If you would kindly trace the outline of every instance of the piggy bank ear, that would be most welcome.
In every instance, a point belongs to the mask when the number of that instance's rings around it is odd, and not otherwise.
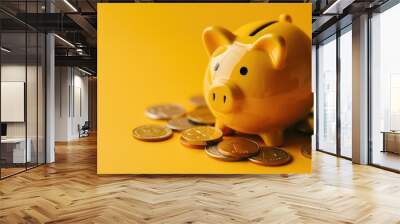
[[[205,45],[207,51],[209,55],[213,55],[212,54],[217,48],[221,46],[230,44],[234,41],[236,37],[233,33],[226,29],[221,27],[207,27],[203,32],[203,41]]]
[[[281,14],[279,17],[279,19],[281,22],[285,22],[292,23],[292,19],[290,15],[285,14]]]
[[[275,69],[279,70],[283,68],[285,64],[287,50],[286,43],[283,37],[272,34],[267,34],[257,39],[253,46],[253,49],[260,50],[266,52],[270,57],[273,65]]]

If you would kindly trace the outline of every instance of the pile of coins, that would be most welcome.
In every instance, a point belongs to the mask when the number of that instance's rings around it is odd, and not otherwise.
[[[282,149],[274,147],[269,147],[261,146],[256,142],[250,139],[245,138],[241,137],[231,137],[221,141],[217,144],[211,145],[206,146],[205,151],[210,157],[224,161],[239,161],[247,159],[251,162],[262,165],[267,166],[276,166],[283,165],[289,163],[292,159],[291,155]]]
[[[284,150],[280,148],[262,146],[254,140],[254,136],[242,136],[236,135],[224,137],[221,130],[212,126],[215,122],[215,118],[207,106],[203,96],[196,96],[189,99],[191,103],[196,106],[194,110],[187,112],[184,107],[176,104],[162,104],[149,107],[145,110],[145,114],[149,119],[164,120],[168,121],[166,126],[160,125],[143,125],[138,127],[133,130],[133,137],[139,140],[146,141],[165,141],[173,135],[173,131],[177,132],[181,132],[180,141],[185,147],[197,149],[204,149],[209,156],[215,159],[229,162],[247,160],[254,163],[267,166],[277,166],[287,164],[292,160],[292,156]],[[307,158],[311,158],[311,147],[302,147],[301,153]]]

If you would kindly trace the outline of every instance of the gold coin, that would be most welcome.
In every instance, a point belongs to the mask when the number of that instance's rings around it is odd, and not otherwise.
[[[181,144],[185,146],[186,147],[197,149],[204,149],[206,147],[207,143],[205,142],[190,142],[186,140],[181,136],[180,139]]]
[[[197,126],[199,127],[194,127],[186,130],[182,132],[182,138],[186,140],[187,142],[192,143],[199,143],[197,142],[204,143],[209,143],[213,142],[218,141],[221,139],[223,134],[221,130],[217,128],[208,126]]]
[[[181,131],[194,127],[195,125],[189,121],[186,117],[177,117],[179,118],[175,118],[168,121],[167,126],[169,128],[176,131]]]
[[[236,132],[235,135],[236,136],[247,139],[251,141],[253,141],[257,143],[258,143],[259,146],[264,144],[264,142],[260,136],[259,135],[249,134],[242,133],[238,132]]]
[[[231,138],[229,139],[225,139],[218,144],[218,149],[220,153],[226,156],[243,158],[247,158],[251,156],[256,155],[259,151],[259,147],[257,143],[253,141],[243,138]]]
[[[311,145],[310,144],[306,144],[302,146],[301,147],[301,152],[304,157],[309,158],[311,159],[312,155]]]
[[[209,145],[205,147],[206,154],[213,158],[218,159],[224,161],[228,161],[230,162],[235,161],[239,161],[243,159],[239,157],[234,157],[226,156],[220,153],[220,152],[217,145]]]
[[[185,110],[182,106],[174,104],[159,104],[161,105],[156,105],[149,107],[145,110],[145,115],[150,118],[153,119],[157,119],[166,120],[174,118],[179,117],[185,114]]]
[[[215,123],[215,118],[214,116],[208,108],[209,107],[203,106],[195,108],[193,111],[192,111],[188,113],[188,119],[193,122],[198,124],[211,125]]]
[[[249,158],[249,161],[262,165],[269,166],[276,166],[283,165],[289,162],[290,162],[292,157],[285,151],[279,148],[273,147],[262,147],[257,155]]]
[[[194,96],[189,99],[190,103],[194,105],[195,106],[206,106],[206,102],[204,96],[200,95],[198,96]]]
[[[172,136],[173,133],[172,130],[166,127],[158,125],[143,125],[134,129],[132,133],[133,133],[133,137],[134,137],[139,140],[146,141],[160,141],[165,140]]]

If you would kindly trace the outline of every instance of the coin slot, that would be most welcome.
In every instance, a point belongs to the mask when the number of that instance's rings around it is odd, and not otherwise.
[[[262,30],[275,23],[277,23],[277,21],[272,21],[267,23],[266,23],[260,26],[248,35],[250,36],[254,36],[258,33],[262,31]]]
[[[215,101],[215,93],[213,93],[213,101]]]
[[[224,105],[226,101],[226,96],[224,94],[223,101]]]

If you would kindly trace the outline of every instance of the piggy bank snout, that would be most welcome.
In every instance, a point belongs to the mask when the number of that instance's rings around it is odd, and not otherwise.
[[[212,109],[219,112],[226,113],[233,111],[237,106],[237,100],[239,93],[239,89],[233,84],[226,82],[228,83],[220,83],[212,85],[209,91],[208,96],[208,101],[210,105],[211,109]]]

